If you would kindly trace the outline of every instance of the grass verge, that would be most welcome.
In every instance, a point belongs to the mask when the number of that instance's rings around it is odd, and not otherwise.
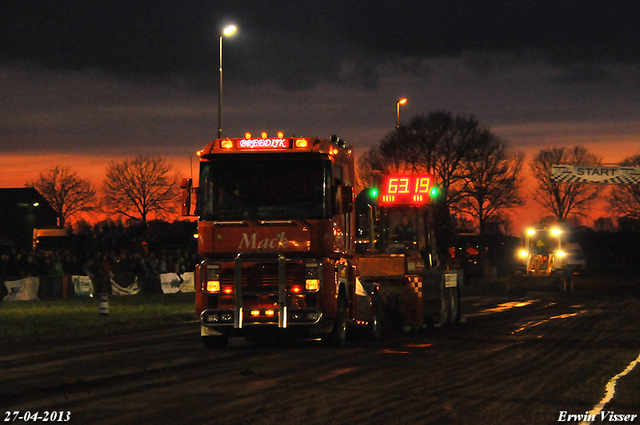
[[[109,296],[109,316],[98,315],[99,298],[75,298],[63,300],[20,302],[0,302],[0,341],[13,341],[67,337],[97,333],[124,332],[158,325],[179,323],[196,319],[194,297],[194,293],[178,293],[176,294],[139,294],[127,296]]]

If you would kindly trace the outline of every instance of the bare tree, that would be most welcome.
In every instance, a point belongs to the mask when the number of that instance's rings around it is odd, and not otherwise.
[[[56,212],[59,218],[59,224],[62,228],[66,223],[68,219],[79,212],[95,210],[97,200],[94,185],[89,181],[81,178],[69,167],[56,166],[44,172],[41,172],[37,180],[26,182],[26,187],[34,187],[49,203]]]
[[[609,205],[608,210],[621,216],[625,216],[634,219],[640,219],[640,184],[629,184],[627,185],[616,185],[612,187],[608,200]],[[620,165],[627,167],[640,167],[640,154],[625,158]]]
[[[524,201],[520,195],[520,191],[523,182],[522,175],[524,156],[520,153],[512,153],[507,143],[485,130],[478,139],[472,153],[463,159],[463,167],[465,171],[464,186],[461,192],[462,196],[453,208],[463,213],[470,215],[477,222],[480,233],[484,234],[487,220],[502,218],[504,212],[513,207],[523,205]]]
[[[594,230],[598,232],[613,232],[615,229],[615,225],[614,221],[612,217],[600,217],[595,220],[594,221]]]
[[[462,165],[464,159],[472,150],[474,145],[484,132],[474,117],[453,116],[451,112],[437,111],[428,114],[415,116],[410,121],[390,133],[375,147],[362,157],[359,163],[361,181],[367,181],[367,174],[375,171],[385,174],[391,172],[405,171],[412,172],[424,172],[432,174],[442,190],[446,205],[450,206],[457,201],[464,183],[465,174]]]
[[[111,162],[107,168],[105,181],[103,183],[103,206],[111,213],[139,220],[146,230],[147,217],[151,214],[159,216],[176,211],[178,198],[178,187],[176,177],[169,176],[172,166],[159,157],[153,156],[138,156],[118,162]]]
[[[379,146],[374,146],[361,155],[357,162],[358,184],[360,189],[374,185],[374,176],[377,174],[387,174],[399,171],[398,170],[398,166],[392,158],[386,157],[384,155],[381,151]]]
[[[601,190],[599,186],[592,184],[570,183],[555,183],[550,180],[550,169],[552,164],[574,164],[595,165],[600,164],[601,159],[580,145],[570,148],[563,147],[539,151],[531,162],[531,171],[538,184],[533,193],[534,199],[548,211],[553,214],[558,221],[565,222],[570,214],[582,215],[597,198]]]

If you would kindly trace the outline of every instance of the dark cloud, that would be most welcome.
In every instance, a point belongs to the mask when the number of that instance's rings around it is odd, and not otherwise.
[[[235,38],[225,41],[225,69],[229,68],[228,78],[258,83],[274,80],[285,88],[307,88],[321,81],[356,83],[365,86],[376,86],[376,65],[429,58],[458,56],[464,53],[503,53],[516,55],[531,52],[555,64],[568,67],[615,62],[634,63],[640,61],[639,2],[619,0],[609,2],[598,0],[492,0],[426,0],[404,1],[382,0],[355,1],[333,0],[232,0],[201,1],[191,0],[100,0],[3,0],[0,4],[0,60],[4,62],[29,62],[56,69],[84,70],[97,69],[122,77],[143,80],[170,79],[192,87],[214,88],[218,61],[218,35],[225,22],[234,22],[241,28]]]
[[[571,85],[579,83],[597,83],[613,79],[612,73],[605,69],[595,66],[576,66],[567,68],[560,76],[551,79],[551,82],[563,85]]]

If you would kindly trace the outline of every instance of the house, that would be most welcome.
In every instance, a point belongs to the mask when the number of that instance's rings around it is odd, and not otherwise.
[[[34,188],[6,188],[0,189],[0,241],[3,246],[11,245],[28,250],[32,247],[33,229],[38,228],[55,227],[58,223],[58,215],[44,197]]]

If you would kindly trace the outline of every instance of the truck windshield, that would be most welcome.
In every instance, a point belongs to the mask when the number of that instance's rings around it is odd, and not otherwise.
[[[198,212],[202,220],[267,220],[290,219],[317,219],[329,217],[329,207],[328,202],[331,185],[330,161],[317,159],[286,158],[262,155],[257,158],[251,158],[246,155],[225,155],[215,158],[210,162],[201,162],[198,202]]]

